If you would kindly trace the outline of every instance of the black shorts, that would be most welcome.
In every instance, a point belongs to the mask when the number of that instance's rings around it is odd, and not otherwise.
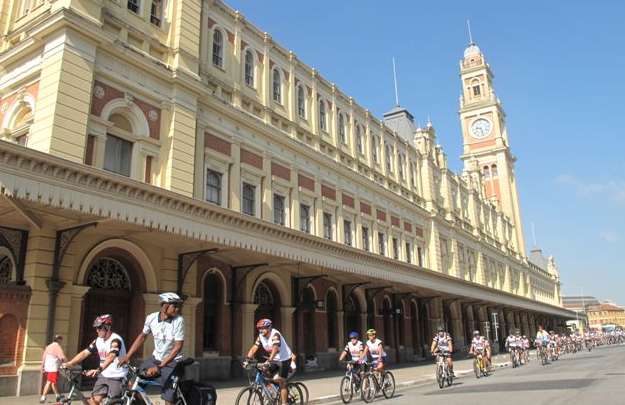
[[[278,361],[272,362],[270,370],[272,370],[272,374],[274,374],[274,376],[277,371],[279,376],[286,379],[288,375],[291,361],[291,359],[287,359],[289,360],[282,361]]]

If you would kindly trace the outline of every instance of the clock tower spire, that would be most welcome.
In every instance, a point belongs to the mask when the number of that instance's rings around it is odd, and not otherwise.
[[[518,195],[514,170],[514,163],[516,159],[510,150],[505,120],[506,114],[495,95],[493,87],[493,73],[483,54],[472,40],[464,52],[464,58],[460,62],[460,75],[464,92],[460,97],[460,116],[464,145],[462,159],[466,171],[476,167],[475,161],[482,174],[485,195],[498,209],[511,219],[515,227],[514,244],[519,253],[526,255],[525,251]]]

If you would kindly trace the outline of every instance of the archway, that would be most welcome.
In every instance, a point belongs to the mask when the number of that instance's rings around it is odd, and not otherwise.
[[[346,335],[353,331],[358,332],[361,338],[363,334],[360,322],[360,318],[361,310],[358,299],[351,293],[347,298],[345,305],[344,311],[345,323],[345,333]],[[347,336],[344,336],[343,340],[347,341]]]
[[[203,312],[202,316],[203,322],[203,334],[202,345],[203,351],[219,351],[220,345],[220,339],[219,330],[220,332],[221,311],[223,296],[223,286],[222,281],[218,274],[214,273],[208,273],[204,279],[203,286]]]
[[[327,346],[337,349],[339,348],[338,335],[337,312],[337,296],[335,290],[329,289],[326,295],[326,303],[327,331]]]
[[[315,317],[316,307],[315,292],[311,286],[309,286],[303,290],[298,304],[300,317],[300,326],[302,331],[301,344],[298,348],[299,352],[305,353],[307,359],[308,355],[313,355],[316,353],[315,340],[316,336],[315,329]]]

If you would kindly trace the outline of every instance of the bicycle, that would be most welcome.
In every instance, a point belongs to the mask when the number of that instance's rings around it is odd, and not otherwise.
[[[452,386],[453,374],[449,370],[447,366],[447,358],[451,358],[451,354],[448,352],[436,352],[436,360],[436,378],[439,388],[443,389],[446,380],[448,386]]]
[[[187,358],[177,364],[171,375],[172,385],[176,394],[176,398],[175,405],[190,405],[210,403],[214,404],[216,401],[216,393],[211,389],[201,390],[201,387],[191,380],[181,381],[179,375],[184,368],[196,361],[192,358]],[[152,405],[152,401],[146,392],[145,387],[149,385],[154,386],[161,386],[154,379],[159,377],[159,374],[147,376],[145,370],[141,370],[137,367],[128,364],[124,366],[127,370],[128,375],[129,387],[124,390],[121,398],[108,402],[107,405]],[[192,390],[193,387],[198,387],[198,390]]]
[[[67,368],[60,367],[59,372],[67,381],[71,383],[71,387],[69,392],[66,397],[62,398],[61,400],[54,403],[54,405],[61,405],[70,404],[73,402],[78,402],[84,405],[90,405],[89,399],[78,389],[80,377],[85,372],[78,370],[74,370]]]
[[[519,366],[519,357],[518,352],[516,347],[510,347],[508,348],[511,364],[512,364],[512,368],[515,368]]]
[[[544,366],[548,361],[547,349],[545,348],[545,344],[543,343],[538,346],[537,354],[540,360],[541,360],[541,364]]]
[[[377,362],[375,362],[365,363],[365,374],[362,379],[361,388],[361,399],[366,403],[372,402],[377,394],[381,391],[385,398],[389,399],[393,397],[395,393],[395,382],[394,375],[389,371],[384,371],[380,378],[380,373],[376,368]]]
[[[475,359],[473,363],[473,369],[475,374],[478,379],[482,376],[484,376],[484,377],[488,375],[488,369],[486,365],[486,360],[482,354],[482,353],[478,352],[475,356]]]
[[[249,386],[242,389],[238,394],[235,401],[235,405],[261,405],[265,404],[272,405],[281,405],[280,392],[280,386],[271,378],[264,377],[270,366],[266,363],[259,363],[256,361],[248,361],[244,363],[244,367],[248,372],[248,378]],[[288,397],[286,402],[290,405],[304,405],[304,397],[302,391],[299,387],[300,383],[289,383],[287,385]]]
[[[347,369],[344,377],[342,377],[340,384],[340,393],[341,399],[345,405],[346,404],[350,403],[353,397],[354,392],[359,393],[361,383],[360,370],[360,363],[353,361],[347,361]]]

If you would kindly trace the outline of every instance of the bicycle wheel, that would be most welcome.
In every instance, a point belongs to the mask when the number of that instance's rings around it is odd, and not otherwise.
[[[476,378],[480,379],[481,373],[479,363],[479,362],[476,358],[473,363],[473,368]]]
[[[287,383],[288,398],[287,400],[289,405],[304,405],[304,397],[298,385],[293,383]]]
[[[243,389],[242,389],[238,394],[235,401],[235,405],[247,405],[251,396],[253,389],[252,387],[248,387]]]
[[[264,401],[264,398],[263,393],[260,389],[256,388],[258,389],[251,389],[250,395],[248,399],[246,404],[242,403],[238,405],[262,405]]]
[[[347,404],[351,402],[353,395],[353,385],[351,382],[351,378],[347,376],[344,376],[341,381],[340,386],[340,393],[341,399],[344,404]]]
[[[387,371],[383,381],[382,388],[382,392],[385,398],[389,399],[393,397],[395,392],[395,381],[394,376],[391,371]]]
[[[297,382],[293,383],[295,384],[300,388],[301,392],[302,392],[304,405],[306,405],[308,404],[309,396],[309,392],[307,386],[302,382]]]
[[[453,385],[452,384],[453,379],[452,372],[448,371],[447,370],[447,375],[446,379],[448,387],[449,386]]]
[[[374,381],[373,381],[375,377],[371,375],[366,375],[363,379],[361,383],[361,399],[366,403],[370,403],[374,400],[376,393],[376,385]]]
[[[437,368],[436,373],[436,378],[440,389],[441,388],[442,389],[444,385],[444,369],[443,365],[439,365]]]

